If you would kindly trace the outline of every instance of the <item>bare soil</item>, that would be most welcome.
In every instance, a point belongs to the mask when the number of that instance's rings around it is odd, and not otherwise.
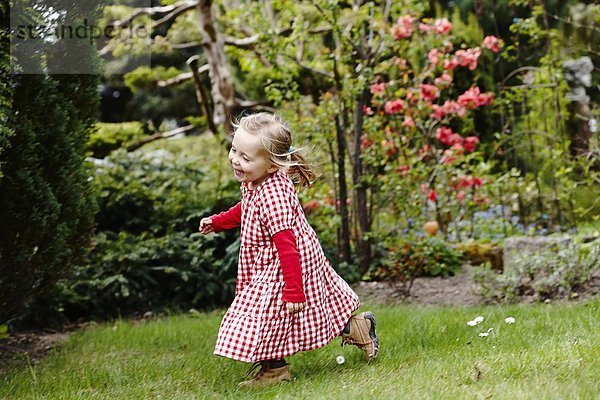
[[[397,291],[390,284],[383,282],[359,282],[354,287],[362,302],[381,304],[395,304],[399,303],[410,304],[421,304],[447,306],[472,306],[483,303],[485,299],[476,292],[477,285],[471,280],[471,266],[464,266],[460,273],[451,277],[431,277],[417,278],[414,282],[408,297]]]
[[[415,280],[408,297],[397,291],[388,283],[382,282],[359,282],[353,287],[363,303],[388,304],[413,304],[447,306],[474,306],[480,304],[491,303],[477,292],[478,285],[472,279],[473,266],[463,265],[461,272],[454,276],[445,278],[439,277],[423,277]],[[571,296],[563,298],[554,298],[545,302],[562,302],[566,301],[575,302],[588,300],[600,296],[600,269],[597,269],[584,286],[579,288]],[[519,301],[523,303],[535,303],[541,300],[533,296],[523,296]]]
[[[65,342],[68,337],[68,332],[46,331],[34,331],[30,332],[15,333],[6,338],[0,338],[0,376],[4,375],[12,365],[23,363],[34,364],[51,350]]]

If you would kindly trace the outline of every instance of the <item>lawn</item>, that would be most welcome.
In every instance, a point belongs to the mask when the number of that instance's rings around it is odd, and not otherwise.
[[[378,322],[381,350],[379,359],[369,364],[364,361],[362,353],[355,347],[340,348],[340,339],[321,349],[296,355],[288,360],[295,381],[264,388],[241,390],[236,387],[244,377],[249,365],[213,356],[212,351],[222,312],[172,316],[150,321],[117,321],[113,323],[90,326],[72,335],[66,343],[36,364],[21,363],[0,381],[0,399],[229,399],[250,398],[356,399],[597,399],[600,392],[600,298],[586,303],[491,306],[468,308],[412,306],[372,306]],[[485,320],[475,327],[466,324],[480,315]],[[336,355],[345,355],[346,363],[336,364]],[[506,324],[505,317],[515,317],[515,324]],[[480,337],[478,333],[489,332],[488,336]]]

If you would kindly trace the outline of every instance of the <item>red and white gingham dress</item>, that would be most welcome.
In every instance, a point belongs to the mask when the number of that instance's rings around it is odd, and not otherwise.
[[[286,357],[301,351],[311,350],[324,346],[340,334],[352,313],[359,308],[359,297],[334,270],[324,254],[316,234],[307,222],[292,182],[285,171],[279,170],[271,175],[253,190],[249,190],[244,182],[241,187],[242,195],[241,241],[235,299],[222,320],[214,354],[246,362],[253,362]],[[284,283],[277,251],[271,238],[276,232],[292,228],[296,238],[302,271],[306,301],[306,308],[298,314],[290,314],[281,300]]]

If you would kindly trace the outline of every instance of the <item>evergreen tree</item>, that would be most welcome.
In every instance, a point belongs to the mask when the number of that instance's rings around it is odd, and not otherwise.
[[[19,315],[29,302],[44,295],[82,255],[92,229],[95,204],[84,163],[85,147],[98,107],[98,74],[82,75],[6,74],[7,79],[0,89],[2,123],[0,161],[1,168],[0,183],[0,324]],[[2,55],[2,68],[4,73],[8,64],[8,44],[3,40]],[[83,62],[96,63],[94,51],[81,54]],[[12,94],[12,106],[6,107],[6,96]]]

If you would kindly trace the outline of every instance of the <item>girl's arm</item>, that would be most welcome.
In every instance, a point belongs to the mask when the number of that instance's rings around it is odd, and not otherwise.
[[[272,239],[276,247],[280,259],[283,277],[285,285],[284,286],[282,300],[287,303],[304,303],[306,300],[304,291],[301,267],[299,253],[297,249],[296,239],[291,229],[286,229],[278,232],[273,235]]]
[[[209,217],[212,222],[212,227],[214,232],[218,232],[239,227],[241,223],[242,203],[240,202],[228,210],[215,215]]]

